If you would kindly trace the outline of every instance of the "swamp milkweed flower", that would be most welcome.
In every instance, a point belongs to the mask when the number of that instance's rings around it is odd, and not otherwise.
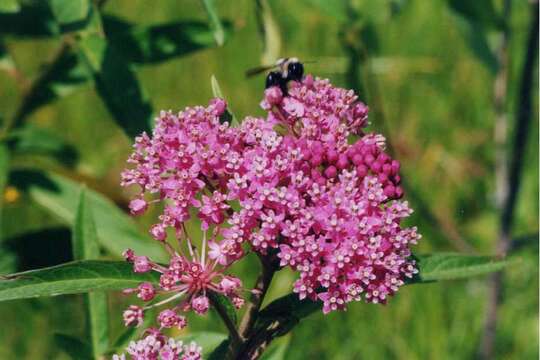
[[[122,186],[138,185],[139,192],[130,203],[131,214],[142,215],[152,203],[162,203],[163,210],[150,230],[151,236],[165,247],[171,257],[168,265],[160,265],[145,257],[126,250],[125,257],[137,272],[156,271],[160,273],[159,286],[144,283],[125,293],[136,293],[141,300],[151,302],[158,296],[169,296],[144,307],[133,305],[123,314],[126,325],[140,325],[146,308],[171,305],[157,316],[160,329],[186,326],[186,319],[179,313],[191,310],[198,314],[205,314],[211,305],[207,294],[214,292],[228,297],[237,308],[243,306],[242,283],[237,277],[225,274],[230,265],[241,259],[250,251],[275,260],[281,267],[288,266],[299,273],[293,289],[299,297],[322,301],[324,313],[345,308],[348,302],[361,300],[374,303],[383,303],[417,272],[409,247],[421,239],[416,228],[403,228],[400,223],[413,212],[404,200],[399,172],[400,163],[385,152],[385,139],[382,135],[365,132],[369,108],[358,100],[354,92],[333,86],[329,81],[307,75],[300,81],[292,81],[285,96],[279,87],[267,88],[261,107],[268,112],[266,118],[246,117],[237,128],[221,121],[227,104],[220,98],[212,99],[208,106],[188,108],[181,112],[161,111],[151,137],[145,133],[135,139],[134,151],[128,161],[132,166],[122,173]],[[202,240],[198,251],[184,224],[195,214],[200,221]],[[169,234],[178,241],[173,245],[167,241]]]

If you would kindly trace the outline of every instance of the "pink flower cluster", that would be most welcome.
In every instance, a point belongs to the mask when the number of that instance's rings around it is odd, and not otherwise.
[[[166,248],[172,258],[166,267],[127,250],[125,258],[134,265],[134,272],[158,271],[161,275],[158,289],[148,282],[125,292],[134,293],[143,301],[152,301],[156,295],[171,293],[170,298],[148,306],[156,306],[178,299],[178,303],[171,309],[164,310],[158,317],[161,328],[184,327],[187,321],[177,312],[191,309],[202,315],[209,309],[208,292],[213,291],[228,296],[237,307],[243,306],[242,286],[238,278],[223,274],[226,269],[245,255],[249,248],[264,256],[277,258],[282,266],[289,266],[300,273],[293,289],[300,298],[322,299],[324,312],[346,308],[347,303],[363,299],[368,302],[383,303],[417,272],[408,247],[421,239],[415,228],[403,228],[400,222],[413,212],[400,198],[404,195],[400,183],[400,163],[385,153],[385,139],[382,135],[365,133],[368,109],[351,90],[338,88],[323,80],[308,75],[300,82],[292,82],[286,97],[277,86],[267,89],[261,105],[268,113],[266,118],[246,117],[237,128],[219,120],[227,109],[224,100],[214,98],[207,107],[188,108],[177,114],[161,112],[151,137],[144,133],[137,138],[129,161],[133,166],[122,173],[122,186],[138,185],[139,193],[130,204],[131,213],[139,216],[153,203],[163,203],[163,211],[150,231],[151,236]],[[199,254],[184,225],[195,213],[201,224],[202,240]],[[133,305],[124,314],[126,325],[139,325],[145,308]],[[175,237],[179,244],[173,248],[167,237]]]
[[[168,338],[155,329],[149,329],[147,336],[137,342],[132,341],[127,348],[126,351],[133,360],[202,360],[202,349],[194,342],[192,342],[188,345],[184,345],[182,341],[176,341],[172,338]],[[125,360],[125,354],[114,355],[112,359],[115,360]]]

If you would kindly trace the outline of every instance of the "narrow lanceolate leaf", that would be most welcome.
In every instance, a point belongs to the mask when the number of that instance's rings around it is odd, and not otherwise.
[[[226,358],[229,346],[230,341],[228,338],[224,340],[208,355],[208,360],[221,360]]]
[[[222,46],[225,41],[225,32],[215,7],[215,0],[202,0],[205,9],[208,15],[209,20],[214,33],[214,37],[216,42],[218,46]]]
[[[135,137],[145,131],[149,132],[152,116],[152,109],[149,100],[139,84],[136,74],[117,49],[110,45],[104,37],[97,34],[91,34],[82,39],[79,44],[81,53],[93,75],[97,91],[118,124],[126,133],[130,137]]]
[[[91,260],[99,258],[99,248],[97,238],[97,234],[92,209],[86,199],[86,191],[83,187],[80,194],[78,207],[73,228],[73,237],[72,241],[73,245],[73,255],[75,260]],[[93,355],[96,359],[108,349],[109,328],[108,319],[107,298],[105,293],[90,293],[85,296],[85,301],[87,306],[88,324]]]
[[[289,345],[290,339],[290,335],[282,339],[284,340],[278,340],[282,343],[275,342],[265,351],[261,357],[261,360],[282,360],[286,359],[286,353]]]
[[[0,0],[0,13],[15,13],[19,11],[20,10],[20,6],[18,2],[18,0]]]
[[[82,63],[76,53],[69,50],[62,53],[62,55],[44,72],[44,76],[40,77],[30,93],[25,98],[18,117],[22,118],[28,115],[40,107],[62,97],[69,95],[91,79],[91,75],[84,63]]]
[[[497,71],[499,65],[495,53],[490,47],[485,29],[479,24],[468,20],[459,16],[455,16],[457,28],[460,32],[471,51],[484,66],[493,74]]]
[[[166,261],[167,257],[161,247],[156,244],[149,237],[142,234],[133,220],[106,197],[88,188],[86,194],[87,200],[93,210],[94,219],[96,224],[98,239],[101,245],[115,255],[120,256],[125,249],[130,248],[137,253],[145,255],[158,262]],[[69,225],[74,224],[78,196],[80,189],[80,185],[72,180],[57,174],[34,171],[20,171],[12,173],[11,182],[21,189],[27,191],[33,200]]]
[[[54,334],[54,340],[55,344],[73,359],[82,360],[88,360],[92,359],[92,354],[91,349],[88,343],[84,342],[77,338],[68,335],[62,334]]]
[[[72,240],[73,256],[75,260],[87,260],[96,259],[100,256],[97,238],[97,233],[91,206],[88,202],[85,187],[80,192],[77,210],[74,223]]]
[[[279,57],[281,46],[281,38],[278,26],[272,14],[272,12],[267,0],[257,0],[257,16],[259,27],[259,31],[262,37],[264,49],[261,58],[262,65],[274,64]]]
[[[207,23],[194,21],[178,22],[148,26],[136,25],[112,16],[103,16],[103,27],[108,40],[122,55],[127,62],[139,64],[150,64],[165,61],[173,58],[187,55],[196,51],[215,46],[214,32]],[[225,22],[224,26],[226,31],[230,31],[231,25]]]
[[[19,11],[15,13],[8,13],[0,12],[0,33],[25,37],[50,37],[60,34],[59,26],[50,10],[47,1],[35,1],[28,4],[21,2]]]
[[[86,260],[84,261],[76,261],[52,267],[18,273],[4,276],[0,276],[0,301],[20,299],[44,296],[52,296],[68,294],[84,293],[101,290],[119,290],[131,287],[135,287],[143,281],[158,282],[158,277],[156,272],[141,274],[134,273],[131,265],[125,262],[111,261]]]
[[[446,280],[461,279],[476,276],[483,275],[501,270],[512,262],[507,259],[499,259],[487,256],[477,256],[465,255],[454,253],[438,253],[427,255],[418,255],[414,257],[417,259],[417,264],[419,271],[418,276],[410,283],[427,282]]]
[[[78,154],[76,148],[72,145],[68,143],[60,136],[44,128],[41,128],[31,123],[26,124],[11,131],[8,136],[8,142],[11,153],[15,155],[43,155],[49,157],[54,158],[61,163],[67,166],[74,166],[78,159]]]
[[[90,20],[92,8],[91,5],[91,0],[48,0],[53,14],[56,20],[61,26],[62,31],[75,31],[84,28]]]
[[[441,254],[421,255],[415,256],[419,273],[407,284],[422,283],[445,280],[460,279],[491,273],[499,271],[509,264],[509,260],[499,260],[492,257],[463,255],[454,253],[439,253]],[[323,304],[319,301],[313,301],[308,299],[300,300],[297,294],[292,293],[275,300],[265,307],[261,312],[256,324],[256,329],[263,330],[279,324],[278,331],[274,331],[274,336],[282,336],[289,332],[300,320],[321,309]]]
[[[471,22],[476,24],[485,29],[492,28],[497,29],[501,29],[503,25],[502,18],[497,13],[493,5],[493,0],[477,0],[473,1],[465,0],[448,0],[448,4],[451,10]]]

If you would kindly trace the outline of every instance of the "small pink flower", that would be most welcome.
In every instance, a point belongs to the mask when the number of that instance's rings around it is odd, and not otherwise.
[[[137,216],[142,214],[146,211],[147,207],[147,203],[144,199],[138,198],[133,200],[132,200],[129,205],[130,210],[132,214]]]
[[[290,97],[287,97],[283,99],[283,106],[284,110],[292,116],[297,117],[302,117],[304,114],[304,108],[303,104],[295,99]]]
[[[148,257],[144,256],[136,256],[133,258],[134,272],[139,273],[144,273],[149,271],[152,269],[152,265]]]
[[[241,309],[245,303],[245,300],[242,298],[238,296],[234,296],[236,297],[233,297],[231,301],[232,301],[233,305],[236,309]]]
[[[267,103],[271,106],[275,105],[280,104],[283,99],[283,94],[281,90],[278,86],[274,86],[265,90],[264,94],[264,98]]]
[[[143,309],[140,307],[135,305],[131,305],[124,311],[123,316],[124,322],[126,326],[133,326],[137,327],[141,325],[143,321]]]
[[[201,360],[202,358],[202,348],[195,343],[196,342],[192,342],[188,345],[184,345],[184,353],[180,359],[183,360]]]
[[[201,295],[202,296],[194,297],[191,302],[191,305],[193,309],[197,314],[202,315],[206,314],[209,308],[209,300],[207,296]]]
[[[214,98],[208,103],[215,108],[215,114],[218,116],[222,115],[225,111],[227,107],[227,104],[225,100],[220,98]]]
[[[151,236],[156,240],[160,241],[164,241],[166,239],[167,235],[165,228],[163,225],[164,224],[156,224],[151,227],[150,232]]]
[[[144,301],[148,301],[152,300],[155,296],[156,292],[152,284],[148,282],[142,282],[138,287],[138,292],[137,297],[138,297]]]
[[[214,260],[221,265],[226,265],[227,263],[227,255],[225,251],[227,243],[226,241],[222,241],[221,243],[211,242],[209,242],[208,247],[209,245],[209,250],[208,255],[210,259]]]
[[[220,283],[220,289],[226,294],[231,294],[238,290],[241,286],[241,282],[240,279],[228,276],[224,277]]]
[[[170,309],[167,309],[160,312],[157,319],[161,326],[161,327],[168,328],[177,327],[181,329],[187,325],[186,317],[180,316],[174,311]]]

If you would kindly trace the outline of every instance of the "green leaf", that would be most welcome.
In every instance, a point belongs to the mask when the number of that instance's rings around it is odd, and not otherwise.
[[[139,328],[133,327],[127,327],[114,342],[111,346],[109,350],[108,349],[107,354],[113,354],[117,352],[122,352],[124,348],[128,345],[130,341],[135,335],[138,329]],[[144,320],[146,320],[150,317],[146,316],[145,315]],[[145,328],[147,327],[142,327]]]
[[[60,162],[70,167],[75,165],[78,159],[78,154],[76,149],[73,145],[66,143],[66,141],[56,134],[46,129],[40,128],[33,124],[29,123],[10,132],[8,136],[8,143],[12,153],[18,155],[43,155],[52,157],[56,159]]]
[[[226,354],[227,354],[230,341],[228,338],[227,338],[220,343],[208,356],[208,360],[221,360],[226,358]]]
[[[50,10],[47,1],[36,1],[29,4],[21,4],[20,9],[17,13],[0,13],[0,33],[25,37],[48,37],[57,35],[61,32],[59,26]]]
[[[214,97],[218,97],[219,98],[224,99],[221,89],[217,80],[215,76],[213,74],[211,77],[211,84],[212,90]]]
[[[496,56],[490,46],[484,29],[476,23],[468,21],[466,19],[456,16],[456,22],[458,30],[459,30],[472,52],[485,67],[493,74],[495,74],[499,65]]]
[[[487,29],[490,28],[501,29],[503,26],[503,21],[500,16],[496,13],[492,0],[476,0],[472,1],[468,0],[448,0],[448,6],[453,11],[469,21],[469,22],[477,24],[479,28],[483,28]]]
[[[215,6],[215,0],[202,0],[205,9],[209,18],[211,26],[213,30],[215,40],[218,46],[222,46],[225,41],[225,32],[222,24],[217,13]]]
[[[125,249],[130,248],[137,253],[143,254],[158,262],[166,261],[167,257],[161,247],[151,240],[149,236],[143,236],[132,219],[107,198],[96,192],[88,189],[86,195],[93,212],[99,241],[101,245],[115,255],[120,256]],[[12,175],[11,180],[19,188],[29,193],[32,199],[68,224],[73,225],[80,185],[73,181],[60,175],[56,174],[33,171],[18,171]]]
[[[213,74],[211,77],[211,84],[213,95],[214,97],[219,98],[225,100],[218,82],[215,76]],[[221,123],[227,122],[231,125],[233,121],[237,121],[235,115],[229,110],[229,106],[227,103],[227,108],[225,112],[221,115],[220,120]]]
[[[218,306],[225,311],[225,313],[230,320],[235,324],[237,323],[237,317],[236,310],[231,302],[228,297],[218,293],[212,292],[208,293],[211,302],[214,306]]]
[[[441,254],[423,255],[415,256],[417,263],[419,273],[415,278],[408,282],[408,284],[420,283],[425,283],[442,280],[460,279],[499,271],[509,264],[509,260],[498,260],[492,257],[464,255],[452,253],[439,253]],[[313,301],[308,299],[300,300],[297,294],[292,293],[275,300],[261,310],[259,317],[256,324],[256,328],[260,329],[264,329],[271,325],[274,321],[281,321],[281,331],[275,335],[281,336],[289,332],[300,320],[321,309],[322,305],[321,301]]]
[[[299,319],[309,316],[312,313],[320,308],[321,304],[319,301],[314,301],[307,299],[299,300],[298,294],[292,293],[275,300],[264,308],[261,312],[259,316],[260,319],[270,319],[281,316],[293,316]]]
[[[69,95],[79,88],[89,80],[91,79],[91,75],[84,63],[81,62],[77,54],[69,50],[64,52],[52,66],[44,72],[44,76],[38,78],[36,85],[24,100],[24,102],[21,107],[21,111],[18,117],[22,118],[28,115],[40,107],[49,103],[59,98]]]
[[[263,354],[260,359],[263,360],[282,360],[286,359],[285,357],[289,344],[290,340],[290,336],[286,336],[288,337],[283,338],[283,341],[279,340],[271,344],[268,348]]]
[[[180,56],[184,56],[199,50],[215,46],[215,42],[213,32],[206,23],[191,21],[170,23],[148,26],[136,25],[112,16],[104,16],[103,21],[104,30],[109,41],[129,63],[146,64],[158,63]],[[231,28],[230,24],[226,22],[225,28],[228,32]]]
[[[97,237],[96,227],[92,210],[86,198],[86,189],[83,187],[80,192],[78,204],[72,234],[73,232],[72,240],[73,256],[75,260],[80,260],[97,259],[100,255]]]
[[[54,334],[54,341],[59,348],[60,348],[73,359],[82,360],[88,360],[92,359],[91,349],[88,343],[82,341],[74,337],[68,335],[62,334]]]
[[[184,344],[188,344],[192,341],[196,342],[203,350],[203,357],[205,358],[227,338],[226,334],[215,332],[194,332],[187,335],[179,337],[178,340],[182,340]]]
[[[120,290],[131,287],[135,287],[143,281],[158,282],[158,274],[154,272],[139,274],[133,272],[132,265],[126,262],[112,261],[86,260],[71,262],[51,267],[23,272],[0,277],[0,301],[12,300],[45,296],[54,296],[58,295],[82,293],[101,290]]]
[[[73,229],[73,255],[75,260],[89,260],[96,259],[100,256],[95,224],[92,209],[89,205],[86,199],[86,189],[83,188],[80,193],[78,206]],[[106,294],[102,293],[90,293],[85,296],[86,306],[89,320],[88,324],[92,348],[92,352],[96,358],[103,354],[108,348],[109,329],[108,318],[108,307]]]
[[[274,64],[279,57],[281,49],[281,38],[279,28],[272,14],[271,8],[267,0],[257,0],[257,12],[258,22],[260,26],[259,30],[262,36],[264,49],[261,58],[262,65]]]
[[[50,7],[55,18],[60,25],[63,32],[79,30],[83,28],[89,23],[91,16],[92,8],[90,0],[49,0]]]
[[[513,261],[506,259],[499,259],[487,256],[480,256],[464,255],[456,253],[439,253],[435,254],[414,256],[417,262],[419,273],[410,283],[427,282],[446,280],[460,279],[477,276],[499,271],[511,263]]]
[[[152,108],[148,99],[139,85],[135,72],[114,47],[107,43],[106,39],[97,34],[91,34],[80,41],[79,46],[81,53],[85,59],[94,77],[97,91],[118,124],[126,133],[130,137],[135,137],[145,131],[150,131]]]
[[[17,0],[0,0],[0,13],[15,13],[19,11],[20,11],[20,6]]]

